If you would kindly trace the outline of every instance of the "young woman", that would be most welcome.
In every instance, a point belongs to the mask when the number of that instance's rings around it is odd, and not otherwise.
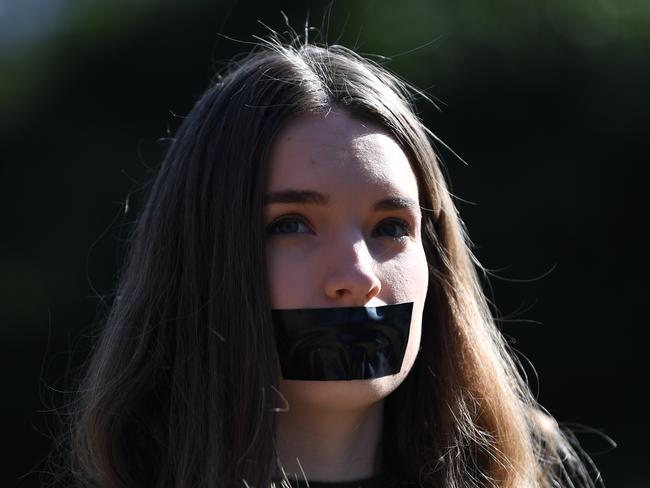
[[[237,63],[205,93],[181,125],[137,223],[115,301],[81,387],[72,432],[73,470],[81,485],[107,487],[267,487],[272,485],[323,486],[510,487],[594,486],[578,452],[573,449],[552,418],[535,403],[489,313],[466,236],[424,126],[414,114],[410,89],[387,71],[340,46],[288,45],[271,40]]]

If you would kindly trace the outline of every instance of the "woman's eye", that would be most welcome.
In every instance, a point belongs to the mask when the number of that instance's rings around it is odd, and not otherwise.
[[[272,235],[302,234],[308,234],[312,233],[308,226],[300,219],[295,217],[285,217],[272,222],[267,228],[267,234]]]
[[[411,235],[411,229],[410,225],[403,221],[398,219],[389,219],[381,222],[374,228],[372,235],[374,237],[389,237],[395,239],[406,236]]]

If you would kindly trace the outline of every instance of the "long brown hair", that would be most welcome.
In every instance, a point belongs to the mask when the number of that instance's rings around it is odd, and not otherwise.
[[[158,174],[133,233],[129,255],[122,272],[116,296],[78,394],[71,436],[73,471],[82,486],[121,487],[199,487],[270,486],[278,466],[274,449],[274,418],[278,404],[275,344],[271,326],[265,264],[265,240],[262,209],[269,151],[278,132],[291,118],[304,113],[321,113],[335,108],[387,128],[409,157],[418,181],[423,217],[422,235],[430,271],[429,288],[424,312],[421,351],[408,378],[386,401],[383,446],[386,472],[401,483],[414,486],[476,487],[593,486],[585,465],[552,418],[538,407],[493,321],[478,278],[480,266],[472,254],[464,227],[453,203],[427,131],[413,111],[412,89],[390,72],[343,47],[281,42],[273,38],[233,65],[205,93],[182,124]]]

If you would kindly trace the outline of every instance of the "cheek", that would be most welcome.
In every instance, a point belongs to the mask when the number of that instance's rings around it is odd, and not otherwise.
[[[429,276],[427,260],[422,246],[415,246],[408,252],[402,253],[399,257],[386,264],[382,289],[385,293],[384,300],[388,303],[396,303],[413,302],[413,308],[409,338],[401,373],[394,381],[401,381],[406,376],[412,367],[419,351],[422,325],[423,311],[427,293]]]
[[[267,251],[267,265],[268,287],[271,300],[271,306],[274,308],[283,308],[283,300],[290,291],[286,289],[293,281],[290,270],[286,270],[282,262],[281,257],[272,251]]]
[[[270,247],[267,251],[267,266],[268,284],[272,308],[279,309],[303,308],[309,302],[310,294],[313,294],[313,283],[308,279],[312,270],[310,264],[303,259],[299,259],[295,256],[280,249]]]
[[[382,264],[382,274],[381,278],[382,286],[382,298],[388,303],[393,303],[414,302],[417,310],[419,304],[423,304],[426,296],[429,275],[427,262],[422,246],[415,246],[410,250],[387,262]]]

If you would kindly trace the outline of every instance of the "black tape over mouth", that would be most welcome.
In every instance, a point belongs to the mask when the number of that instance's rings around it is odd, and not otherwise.
[[[315,381],[372,379],[395,374],[400,371],[408,341],[413,302],[375,307],[360,307],[272,310],[272,315],[278,352],[283,378],[287,380],[310,380]]]

